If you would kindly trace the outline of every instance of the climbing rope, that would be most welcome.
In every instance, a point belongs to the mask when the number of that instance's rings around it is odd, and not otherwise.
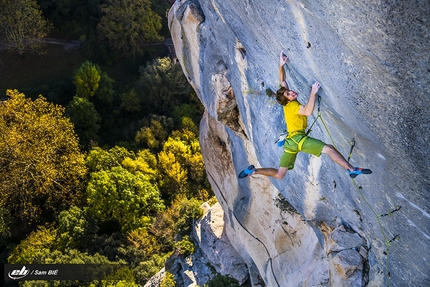
[[[401,206],[397,205],[395,209],[387,213],[383,214],[377,214],[368,201],[362,192],[362,187],[357,184],[355,180],[351,178],[352,182],[363,200],[368,207],[374,215],[376,219],[382,234],[385,245],[385,251],[383,252],[386,257],[385,269],[385,273],[387,277],[388,286],[391,286],[390,282],[389,261],[389,247],[391,243],[400,239],[399,234],[388,240],[381,223],[380,218],[391,215],[395,212],[401,209]],[[318,94],[318,114],[310,128],[307,133],[308,135],[310,132],[312,127],[318,119],[320,119],[331,141],[333,146],[337,149],[333,139],[321,115],[320,106],[321,98]],[[355,139],[353,138],[350,143],[351,146],[348,158],[348,163],[352,157],[352,153],[355,146]]]

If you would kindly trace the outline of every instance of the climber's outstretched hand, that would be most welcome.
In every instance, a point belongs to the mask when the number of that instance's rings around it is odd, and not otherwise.
[[[313,94],[317,94],[318,90],[320,89],[321,85],[317,80],[312,86],[312,89],[311,93]]]
[[[280,64],[281,66],[285,65],[288,60],[288,56],[283,53],[285,52],[281,51],[280,56]]]

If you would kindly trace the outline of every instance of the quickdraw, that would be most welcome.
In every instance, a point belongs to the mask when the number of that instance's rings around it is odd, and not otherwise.
[[[397,205],[396,208],[387,213],[383,214],[381,214],[377,215],[378,218],[382,218],[383,217],[392,215],[393,213],[398,211],[402,208],[401,207],[400,205]]]

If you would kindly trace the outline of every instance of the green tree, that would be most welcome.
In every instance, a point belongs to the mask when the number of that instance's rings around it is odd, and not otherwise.
[[[171,60],[167,57],[157,59],[147,66],[141,66],[139,69],[140,77],[136,84],[137,88],[136,90],[140,92],[141,101],[143,105],[141,109],[145,113],[152,113],[160,115],[170,116],[175,108],[182,103],[190,102],[190,98],[192,89],[183,73],[181,66],[172,64]],[[151,106],[147,104],[151,102]]]
[[[151,8],[151,0],[107,0],[106,4],[102,6],[102,17],[98,26],[98,31],[102,39],[108,39],[114,49],[125,55],[137,56],[143,54],[143,45],[149,42],[160,41],[164,40],[158,33],[161,28],[161,17],[154,12]]]
[[[66,110],[67,114],[70,118],[74,125],[76,133],[79,135],[81,144],[85,145],[85,146],[89,144],[90,140],[95,140],[97,136],[97,132],[100,127],[98,123],[101,119],[100,115],[98,113],[95,108],[94,104],[87,99],[74,96],[73,100],[67,105]]]
[[[51,253],[51,250],[54,245],[56,240],[57,232],[52,226],[40,226],[37,230],[33,231],[28,237],[20,242],[13,250],[8,258],[8,263],[13,264],[31,264],[42,263],[47,256]]]
[[[144,149],[145,150],[140,150],[137,154],[136,158],[134,159],[130,157],[126,157],[122,162],[122,166],[133,174],[140,173],[146,176],[152,181],[158,180],[159,176],[159,171],[157,167],[157,160],[155,155],[148,150]]]
[[[163,150],[158,154],[159,168],[165,176],[163,184],[163,192],[169,194],[177,193],[178,187],[181,192],[188,192],[190,196],[197,196],[197,191],[203,187],[206,187],[206,176],[203,159],[200,149],[199,141],[196,134],[187,129],[180,131],[173,131],[163,146]],[[190,119],[183,122],[187,125],[194,125]]]
[[[103,220],[116,220],[124,231],[131,230],[141,227],[148,227],[151,221],[150,216],[151,216],[164,209],[159,190],[157,186],[151,183],[148,177],[140,173],[133,174],[122,167],[114,167],[109,170],[103,170],[92,174],[87,189],[87,199],[90,211]]]
[[[45,16],[54,23],[55,30],[58,34],[70,37],[77,38],[82,35],[88,35],[93,30],[100,19],[101,13],[98,0],[43,0],[37,0],[37,1],[42,9]]]
[[[90,213],[87,212],[87,208],[82,209],[73,205],[69,210],[65,210],[60,213],[58,217],[58,234],[59,244],[60,248],[64,248],[68,247],[75,248],[80,248],[84,246],[90,242],[95,236],[98,230],[98,227],[96,219],[92,217]]]
[[[161,145],[166,139],[168,134],[166,129],[170,128],[168,125],[162,123],[166,123],[165,117],[160,117],[160,119],[154,116],[151,120],[149,127],[143,127],[136,133],[135,141],[139,143],[143,143],[152,150],[158,151]]]
[[[121,108],[125,110],[127,112],[133,112],[137,113],[140,112],[140,106],[141,104],[140,99],[134,89],[125,92],[120,95],[121,101]]]
[[[89,169],[89,172],[97,172],[103,170],[108,170],[114,167],[122,166],[121,165],[124,159],[128,157],[128,158],[135,159],[135,152],[130,151],[123,147],[116,146],[108,150],[105,150],[99,147],[94,147],[89,153],[86,159],[86,163]]]
[[[190,239],[188,235],[184,235],[181,240],[177,242],[174,244],[175,252],[178,255],[186,257],[187,256],[194,253],[195,252],[195,248],[193,243]]]
[[[78,139],[74,133],[73,126],[69,119],[64,116],[64,108],[49,103],[41,95],[34,101],[15,90],[9,90],[5,93],[10,99],[0,104],[0,207],[7,209],[12,218],[21,220],[27,223],[34,223],[40,221],[42,215],[48,216],[64,209],[74,203],[79,204],[87,170],[84,160],[84,156],[79,149]]]
[[[35,0],[0,0],[0,44],[4,45],[9,49],[16,51],[20,54],[22,54],[27,51],[39,51],[42,46],[44,39],[51,29],[52,25],[43,16],[39,6]]]
[[[87,61],[82,64],[77,72],[74,77],[74,83],[76,87],[76,94],[78,97],[87,98],[94,96],[99,87],[101,76],[101,71],[100,67],[96,64],[91,63],[90,61]]]
[[[177,234],[184,235],[191,234],[193,221],[201,216],[203,211],[200,207],[202,203],[196,199],[188,199],[184,196],[180,196],[173,200],[171,204],[164,212],[159,214],[149,230],[158,238],[160,246],[162,246],[166,252],[172,250],[174,243],[174,239]]]
[[[139,266],[134,269],[135,276],[138,282],[142,287],[149,280],[158,272],[164,267],[164,264],[168,256],[166,255],[159,255],[155,254],[148,259],[139,263]]]
[[[97,98],[106,103],[111,104],[113,100],[114,89],[114,85],[115,81],[111,78],[109,77],[107,73],[102,71],[101,76],[99,88],[96,92],[96,98]]]
[[[176,283],[175,276],[171,273],[166,271],[165,274],[164,279],[163,277],[161,284],[160,282],[160,287],[173,287],[177,286]]]

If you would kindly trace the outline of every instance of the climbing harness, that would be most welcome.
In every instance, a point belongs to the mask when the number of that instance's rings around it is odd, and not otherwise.
[[[305,136],[298,141],[295,140],[291,137],[289,137],[293,142],[297,144],[298,150],[298,151],[292,151],[285,149],[284,148],[284,152],[292,154],[296,154],[300,151],[302,150],[302,145],[303,147],[304,142],[308,137],[307,135]]]
[[[303,137],[298,141],[294,140],[292,136],[303,133],[301,132],[292,132],[291,134],[285,131],[283,132],[275,143],[279,146],[283,146],[286,138],[290,139],[295,143],[296,143],[298,147],[298,151],[301,151],[303,146],[304,142],[308,136],[317,120],[320,119],[323,123],[324,126],[327,127],[326,126],[321,116],[321,98],[318,94],[317,100],[318,106],[318,112],[317,116],[314,120],[309,129],[305,132],[305,136]],[[298,152],[294,151],[284,150],[286,152],[291,154],[295,154]]]

